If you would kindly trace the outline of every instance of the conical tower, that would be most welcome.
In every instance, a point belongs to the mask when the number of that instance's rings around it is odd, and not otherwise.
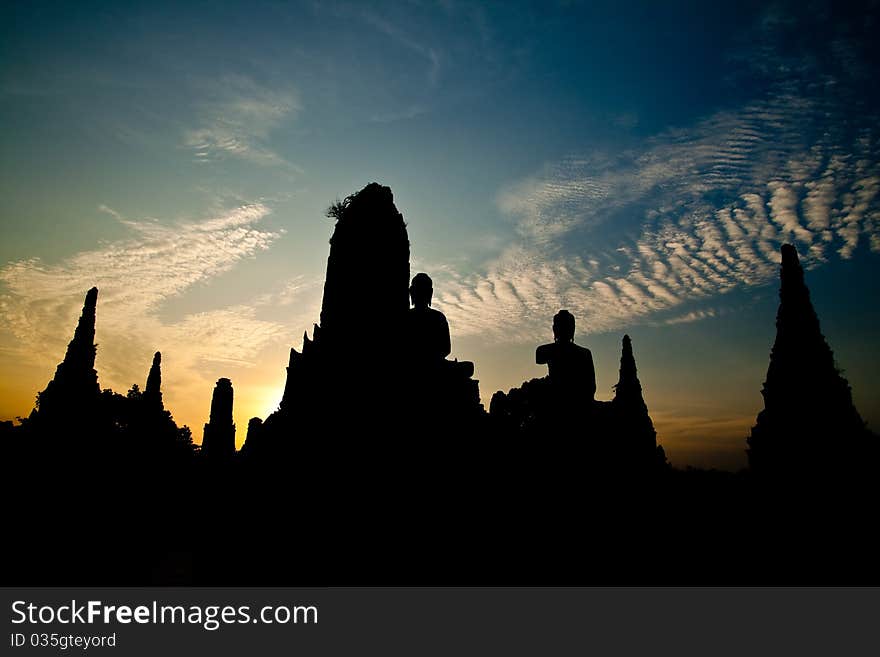
[[[616,393],[612,403],[615,418],[613,429],[623,461],[634,466],[652,466],[658,458],[658,449],[656,443],[656,433],[645,402],[632,349],[632,341],[628,335],[623,335],[618,382],[614,387]],[[663,455],[661,461],[666,461]]]
[[[622,404],[635,409],[639,409],[647,413],[647,407],[643,398],[641,384],[637,375],[637,370],[633,354],[631,338],[627,335],[623,335],[618,384],[614,385],[615,393],[614,403]]]
[[[777,471],[814,470],[840,465],[839,461],[857,458],[858,444],[867,438],[865,426],[854,405],[849,385],[836,366],[832,351],[820,329],[819,321],[811,302],[803,271],[795,247],[786,243],[782,248],[780,299],[776,322],[777,332],[762,393],[765,406],[760,413],[748,439],[748,455],[751,468],[757,471]]]
[[[63,361],[57,366],[54,378],[39,396],[39,414],[44,417],[60,414],[65,415],[71,411],[80,411],[95,401],[100,392],[97,373],[94,368],[96,355],[95,334],[96,309],[98,289],[94,286],[87,293],[80,318],[73,337],[69,344]]]
[[[157,351],[154,355],[152,365],[149,372],[143,397],[145,402],[149,405],[153,407],[163,408],[162,394],[161,389],[161,353]]]

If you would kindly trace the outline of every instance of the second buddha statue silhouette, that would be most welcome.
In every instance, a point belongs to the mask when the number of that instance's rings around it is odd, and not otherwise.
[[[451,350],[451,343],[448,323],[443,313],[430,307],[433,294],[433,286],[431,278],[426,273],[418,273],[412,280],[409,290],[413,306],[408,312],[407,321],[407,330],[410,356],[424,363],[442,360],[448,356]]]
[[[536,363],[547,364],[549,369],[550,384],[559,391],[567,395],[583,396],[593,401],[596,389],[595,370],[590,350],[573,343],[575,328],[575,318],[569,311],[562,309],[554,316],[553,323],[554,343],[540,345],[536,351]]]
[[[448,323],[443,313],[430,307],[433,295],[433,281],[426,273],[418,273],[413,277],[409,291],[413,306],[409,311],[407,317],[407,328],[408,356],[415,367],[431,371],[443,368],[446,375],[467,378],[473,374],[473,362],[445,361],[451,350],[450,333]]]

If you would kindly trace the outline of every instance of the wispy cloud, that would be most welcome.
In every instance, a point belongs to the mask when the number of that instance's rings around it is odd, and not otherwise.
[[[547,165],[537,174],[501,190],[497,206],[515,222],[519,238],[477,274],[465,277],[449,276],[434,287],[439,290],[437,301],[457,333],[491,335],[494,340],[529,341],[559,308],[567,307],[577,314],[581,332],[617,330],[677,308],[677,313],[669,322],[697,321],[714,313],[689,307],[694,301],[710,299],[729,291],[768,283],[777,276],[780,244],[793,241],[807,267],[816,267],[833,257],[850,258],[861,243],[880,253],[880,138],[875,128],[878,116],[854,113],[841,82],[832,95],[792,75],[791,65],[774,73],[779,77],[762,96],[734,109],[719,110],[692,125],[666,130],[645,141],[644,147],[621,153],[590,153]],[[770,27],[789,24],[772,20]]]
[[[292,90],[278,90],[262,86],[243,76],[228,76],[204,90],[205,99],[197,106],[198,124],[184,133],[184,145],[192,149],[196,160],[200,162],[209,162],[231,157],[242,159],[263,165],[291,165],[270,146],[270,134],[282,121],[292,119],[300,109],[298,97]]]
[[[233,208],[198,220],[182,221],[173,224],[127,219],[111,208],[101,207],[131,229],[132,237],[77,254],[55,265],[33,259],[12,262],[0,269],[0,279],[6,288],[0,296],[0,315],[16,359],[31,362],[45,370],[48,377],[63,354],[79,313],[85,291],[94,285],[100,289],[97,330],[98,364],[102,385],[120,389],[143,379],[151,352],[158,349],[165,353],[166,379],[174,382],[171,399],[207,399],[211,389],[210,373],[219,367],[249,367],[267,345],[292,342],[295,332],[316,317],[321,288],[315,282],[298,277],[243,304],[234,304],[188,314],[172,322],[162,316],[164,303],[199,285],[204,285],[270,247],[281,233],[259,227],[271,209],[258,202]],[[296,305],[296,318],[274,319],[263,318],[281,305]]]
[[[630,169],[598,170],[591,177],[582,166],[553,168],[556,175],[541,183],[533,179],[502,196],[500,206],[517,217],[522,242],[509,247],[479,275],[446,281],[437,301],[460,333],[494,333],[512,340],[529,335],[562,306],[577,312],[582,330],[596,332],[616,329],[698,299],[705,299],[739,288],[764,284],[776,277],[779,245],[790,240],[796,244],[807,267],[817,266],[835,254],[848,259],[863,237],[875,252],[880,252],[879,166],[855,143],[846,161],[829,145],[814,145],[790,154],[791,163],[765,176],[762,157],[750,152],[749,163],[736,164],[738,171],[719,173],[718,162],[728,162],[730,156],[721,149],[707,155],[706,138],[671,145],[659,137],[650,151],[635,158]],[[604,248],[575,245],[589,244],[593,226],[628,211],[643,217],[636,227],[618,230],[618,241]],[[642,179],[643,192],[636,187],[621,195],[594,191],[620,186],[625,179]],[[796,168],[816,149],[823,154],[819,165],[806,176]],[[670,161],[664,173],[654,164],[660,150]],[[645,167],[639,163],[647,162],[654,181],[649,187],[642,175]],[[729,128],[716,134],[716,141],[731,142]],[[682,316],[692,320],[712,315],[686,312]],[[682,161],[690,162],[688,175],[681,175]],[[558,176],[560,171],[579,173],[577,177]],[[714,199],[727,196],[728,202],[719,203]]]
[[[718,316],[720,313],[716,310],[710,307],[709,309],[695,310],[689,312],[685,314],[666,319],[663,324],[670,325],[688,323]]]

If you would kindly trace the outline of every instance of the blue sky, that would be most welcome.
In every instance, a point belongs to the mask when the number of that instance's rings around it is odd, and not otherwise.
[[[102,384],[121,391],[145,378],[152,351],[162,349],[168,406],[200,436],[214,379],[229,375],[236,388],[236,423],[270,412],[280,396],[287,351],[316,320],[331,223],[322,214],[328,204],[374,180],[390,185],[409,226],[415,270],[435,277],[436,304],[451,321],[454,355],[475,361],[484,399],[539,374],[533,346],[549,339],[552,313],[566,306],[578,317],[578,341],[594,350],[600,399],[612,395],[622,333],[631,333],[649,408],[673,462],[736,468],[744,463],[744,437],[761,404],[760,390],[774,333],[778,246],[792,241],[801,254],[824,330],[851,383],[862,415],[876,428],[880,419],[876,334],[880,237],[880,137],[877,118],[877,2],[840,9],[829,3],[652,3],[471,3],[450,1],[377,3],[7,3],[0,12],[0,316],[0,416],[24,415],[63,352],[86,288],[99,285],[98,363]]]

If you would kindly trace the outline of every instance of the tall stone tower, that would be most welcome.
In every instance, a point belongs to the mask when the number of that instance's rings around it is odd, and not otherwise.
[[[352,347],[362,352],[364,344],[372,351],[383,350],[397,337],[395,333],[409,307],[409,263],[410,247],[405,223],[402,215],[395,206],[391,189],[373,182],[334,207],[333,214],[337,220],[330,244],[319,329],[327,347],[335,350]]]
[[[278,410],[252,432],[261,448],[244,450],[246,459],[250,453],[264,453],[264,462],[283,463],[290,458],[303,468],[315,463],[337,463],[358,470],[385,458],[380,454],[394,442],[412,437],[413,417],[430,418],[422,431],[440,431],[438,424],[463,426],[481,411],[477,382],[471,379],[465,363],[438,363],[432,379],[419,374],[408,356],[413,344],[409,331],[410,246],[406,226],[389,187],[372,183],[328,209],[328,216],[336,219],[328,258],[319,325],[315,324],[311,339],[304,334],[301,351],[291,348],[284,391]]]
[[[304,334],[302,352],[291,349],[284,394],[280,406],[282,413],[289,418],[305,413],[314,412],[326,405],[351,409],[356,406],[373,408],[378,399],[388,395],[388,388],[404,356],[402,331],[409,306],[409,241],[403,217],[396,208],[390,188],[372,183],[332,207],[329,214],[337,219],[331,239],[319,326],[315,324],[312,339]]]
[[[784,244],[782,248],[780,299],[776,322],[777,332],[762,393],[765,406],[759,414],[747,442],[750,467],[755,471],[788,472],[809,472],[850,466],[866,446],[869,434],[853,403],[850,386],[835,364],[833,353],[821,331],[818,318],[812,305],[797,252],[791,244]]]
[[[161,387],[161,353],[157,351],[154,355],[152,365],[149,372],[143,397],[145,401],[149,406],[160,409],[164,409],[163,405]]]
[[[220,459],[231,457],[235,451],[235,426],[233,422],[233,387],[229,378],[220,378],[216,383],[212,399],[209,422],[205,425],[202,446],[202,452],[207,458]]]
[[[96,347],[94,340],[98,289],[94,287],[87,292],[81,315],[73,337],[69,344],[63,361],[58,365],[53,379],[39,396],[39,415],[44,418],[56,415],[64,415],[85,411],[95,402],[100,392],[97,373],[95,369]]]

